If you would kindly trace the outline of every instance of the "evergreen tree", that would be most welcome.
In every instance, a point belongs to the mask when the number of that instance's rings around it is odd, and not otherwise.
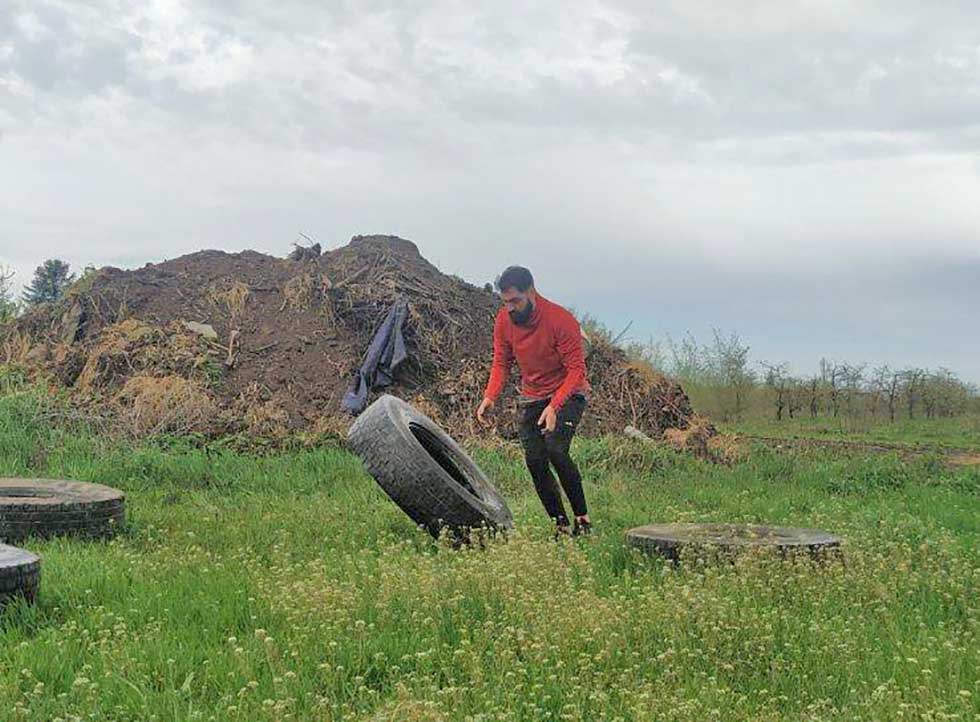
[[[68,287],[75,279],[75,275],[70,272],[70,265],[60,259],[48,259],[35,270],[34,278],[25,290],[22,297],[25,304],[31,306],[60,299]]]

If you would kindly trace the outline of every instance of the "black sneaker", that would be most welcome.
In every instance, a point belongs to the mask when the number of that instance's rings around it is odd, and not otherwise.
[[[563,525],[559,524],[560,525],[556,525],[554,535],[554,540],[558,541],[564,537],[568,537],[572,535],[567,524]]]
[[[572,536],[579,536],[590,535],[592,527],[590,520],[585,519],[575,518],[572,532]]]

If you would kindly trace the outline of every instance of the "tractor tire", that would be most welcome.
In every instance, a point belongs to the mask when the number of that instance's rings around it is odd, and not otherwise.
[[[48,537],[66,535],[94,538],[111,537],[125,522],[124,494],[116,489],[97,484],[72,481],[33,479],[1,478],[0,483],[0,541],[15,542],[31,537]]]
[[[7,602],[19,596],[23,597],[29,602],[34,602],[40,584],[41,560],[37,555],[15,547],[0,544],[0,609]]]
[[[367,470],[391,499],[416,523],[436,538],[445,526],[458,536],[465,536],[468,530],[482,527],[505,530],[513,527],[513,519],[507,504],[485,475],[455,441],[430,419],[402,400],[386,393],[363,411],[348,431],[348,445],[362,460]]]

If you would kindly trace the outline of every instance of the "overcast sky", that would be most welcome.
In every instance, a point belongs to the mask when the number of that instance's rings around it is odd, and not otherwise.
[[[980,8],[976,1],[686,0],[653,3],[646,0],[508,2],[245,0],[78,1],[6,0],[0,4],[0,262],[16,269],[21,286],[44,257],[128,268],[206,248],[287,253],[301,230],[333,248],[357,233],[394,233],[411,239],[443,270],[482,284],[511,262],[529,265],[543,293],[620,328],[632,320],[634,338],[691,332],[706,341],[713,326],[741,334],[757,359],[789,361],[798,372],[812,371],[821,355],[845,360],[946,366],[980,382]]]

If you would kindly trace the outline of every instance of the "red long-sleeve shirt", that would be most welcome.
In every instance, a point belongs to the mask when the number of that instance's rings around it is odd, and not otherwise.
[[[522,392],[525,396],[542,399],[550,397],[552,406],[557,412],[572,393],[589,391],[580,327],[574,316],[565,309],[539,295],[529,323],[525,326],[517,325],[512,321],[506,308],[501,308],[495,319],[493,339],[494,354],[490,377],[485,392],[485,397],[496,401],[508,379],[513,362],[517,361],[521,372]]]

